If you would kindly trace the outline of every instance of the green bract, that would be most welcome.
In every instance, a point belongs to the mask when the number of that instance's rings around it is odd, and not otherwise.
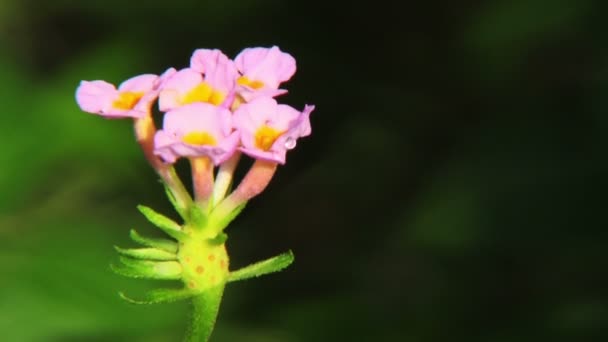
[[[229,271],[229,259],[225,246],[227,235],[223,231],[227,226],[241,211],[245,205],[241,205],[225,216],[217,218],[212,210],[207,216],[193,203],[190,219],[181,225],[148,207],[141,205],[137,207],[147,219],[166,234],[167,238],[150,238],[142,236],[134,230],[130,230],[130,236],[134,242],[141,244],[145,248],[125,248],[115,247],[120,255],[120,264],[111,265],[112,270],[121,275],[129,277],[181,281],[183,287],[152,290],[139,298],[132,298],[120,292],[120,297],[133,304],[153,304],[192,299],[195,309],[193,316],[193,324],[189,331],[187,341],[207,340],[212,331],[216,317],[226,283],[257,277],[282,270],[293,262],[294,257],[291,251],[263,261],[258,262],[234,271]]]

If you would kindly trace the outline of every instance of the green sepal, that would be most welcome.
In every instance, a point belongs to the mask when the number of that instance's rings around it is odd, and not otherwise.
[[[238,281],[260,276],[280,271],[289,266],[294,260],[294,256],[291,250],[290,251],[266,260],[255,263],[230,273],[227,281],[230,282]]]
[[[177,201],[171,190],[165,183],[161,181],[164,187],[165,191],[166,194],[170,202],[173,206],[176,211],[184,220],[188,219],[188,217],[187,208],[180,206]]]
[[[119,296],[126,301],[133,304],[149,304],[168,303],[191,298],[200,293],[189,289],[183,288],[181,289],[159,289],[148,291],[145,295],[143,299],[139,300],[133,299],[126,296],[123,292],[119,292]]]
[[[144,246],[149,247],[160,249],[172,253],[177,253],[178,248],[178,244],[173,241],[167,239],[153,238],[148,238],[142,236],[133,229],[132,228],[129,234],[132,240]]]
[[[159,228],[172,237],[178,240],[182,240],[188,237],[181,231],[181,226],[172,220],[148,207],[141,205],[136,206],[140,212],[152,223]]]
[[[223,233],[219,233],[215,238],[213,238],[206,240],[212,245],[221,245],[225,243],[228,237],[227,234]]]
[[[122,255],[128,256],[137,259],[143,259],[163,261],[173,260],[177,260],[177,255],[166,251],[154,248],[147,248],[125,249],[121,248],[117,246],[114,246],[118,253]]]
[[[213,222],[213,225],[216,230],[216,231],[220,232],[224,230],[240,213],[245,207],[247,203],[248,202],[245,202],[237,207],[228,214],[220,218]]]
[[[192,205],[190,208],[190,221],[194,227],[206,227],[207,225],[208,217],[198,205]]]
[[[110,267],[116,273],[127,277],[136,278],[142,278],[168,280],[177,280],[181,279],[182,273],[182,268],[179,262],[173,261],[151,261],[139,260],[127,257],[121,256],[120,260],[123,264],[111,264]]]

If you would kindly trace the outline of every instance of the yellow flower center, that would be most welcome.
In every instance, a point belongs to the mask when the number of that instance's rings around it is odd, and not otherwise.
[[[279,131],[269,126],[265,125],[257,130],[254,137],[255,141],[255,146],[260,149],[264,151],[268,151],[272,146],[280,135],[284,134],[284,131]]]
[[[240,85],[247,86],[255,90],[257,90],[263,87],[264,87],[264,83],[260,81],[256,80],[251,80],[245,76],[242,76],[237,79],[237,84]]]
[[[192,89],[181,98],[181,102],[183,105],[190,104],[196,102],[201,102],[210,103],[214,105],[220,105],[224,101],[226,96],[221,92],[212,88],[207,82],[203,82]]]
[[[144,93],[142,92],[131,92],[127,91],[125,92],[120,92],[118,97],[112,104],[113,107],[118,109],[125,110],[131,110],[139,101],[143,97]]]
[[[217,143],[216,139],[211,135],[205,132],[193,132],[186,134],[182,139],[182,141],[188,144],[201,146],[204,145],[215,146]]]

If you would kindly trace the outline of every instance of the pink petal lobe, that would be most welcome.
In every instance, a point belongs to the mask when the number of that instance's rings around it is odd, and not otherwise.
[[[305,106],[304,110],[301,112],[287,105],[279,104],[272,98],[259,98],[251,102],[241,105],[234,114],[234,126],[241,134],[241,146],[239,150],[253,158],[276,162],[281,164],[285,163],[287,151],[295,148],[297,139],[310,134],[310,123],[309,119],[310,113],[314,110],[314,106]],[[274,139],[271,146],[262,147],[269,141],[264,139]]]
[[[230,59],[219,50],[217,49],[198,49],[194,51],[190,61],[190,68],[200,73],[205,75],[211,71],[217,68],[218,64],[225,64]]]
[[[154,86],[157,81],[159,77],[157,75],[149,74],[142,75],[136,76],[125,81],[118,87],[118,90],[122,92],[124,91],[135,92],[141,92],[145,93],[153,90]]]
[[[280,83],[287,81],[292,77],[296,70],[296,60],[290,55],[281,51],[278,47],[274,46],[271,48],[248,48],[243,50],[235,59],[235,63],[239,71],[245,76],[252,80],[258,80],[263,82],[269,88],[277,89]]]
[[[267,151],[263,151],[256,148],[248,148],[242,147],[238,149],[245,154],[251,157],[256,159],[260,159],[268,161],[276,162],[280,164],[285,164],[286,160],[286,150],[274,151],[273,150]]]
[[[195,50],[191,58],[190,67],[194,70],[203,74],[204,74],[204,81],[210,84],[213,88],[222,92],[226,95],[232,91],[235,85],[235,81],[238,76],[238,72],[234,62],[219,50],[215,49],[200,49]]]
[[[109,105],[114,98],[118,95],[118,93],[114,85],[104,81],[96,80],[98,81],[82,81],[76,92],[76,99],[78,104],[83,111],[96,114],[101,114],[108,109]]]
[[[178,156],[172,150],[171,146],[176,143],[176,137],[162,130],[156,132],[154,139],[154,154],[160,157],[164,162],[169,163],[173,163],[177,160]]]
[[[158,132],[155,142],[155,154],[159,155],[167,162],[173,162],[180,157],[190,157],[209,156],[216,166],[228,159],[234,152],[239,141],[239,136],[238,132],[227,131],[224,126],[228,125],[231,127],[231,113],[227,109],[206,103],[192,103],[167,112],[164,117],[163,130]],[[200,145],[187,142],[184,138],[191,133],[203,133],[212,137],[214,143]]]
[[[159,109],[162,111],[168,111],[176,108],[181,105],[180,98],[203,81],[202,75],[194,70],[189,68],[187,68],[176,72],[165,81],[159,94]]]

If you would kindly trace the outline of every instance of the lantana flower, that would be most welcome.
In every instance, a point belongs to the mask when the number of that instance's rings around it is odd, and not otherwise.
[[[164,87],[160,93],[159,104],[160,111],[168,111],[179,107],[185,105],[198,102],[209,103],[216,105],[222,105],[229,100],[234,89],[236,80],[238,73],[233,61],[231,60],[218,50],[199,49],[195,51],[191,59],[191,67],[180,70]]]
[[[239,141],[239,133],[232,130],[232,114],[228,109],[205,103],[192,103],[167,112],[164,116],[163,129],[158,131],[154,137],[155,153],[168,163],[173,163],[180,157],[209,157],[215,165],[219,165],[230,157],[234,152]]]
[[[241,136],[241,145],[240,150],[251,157],[284,164],[287,151],[295,147],[297,139],[311,134],[309,116],[315,106],[305,106],[304,110],[301,112],[287,105],[277,103],[274,99],[264,97],[242,105],[234,112],[234,124]]]
[[[201,73],[204,77],[204,81],[212,87],[214,92],[222,95],[225,97],[229,96],[234,90],[238,73],[235,63],[219,50],[217,49],[196,49],[193,54],[190,61],[190,68]]]
[[[236,66],[241,75],[237,80],[238,93],[246,103],[258,97],[274,97],[286,93],[288,90],[278,89],[281,83],[289,80],[294,74],[296,70],[296,61],[291,55],[281,51],[278,47],[274,46],[270,48],[248,48],[239,53],[235,59]]]
[[[82,81],[76,92],[76,99],[78,104],[83,111],[103,116],[109,118],[124,118],[128,117],[137,118],[143,118],[149,114],[151,105],[157,98],[159,89],[163,83],[175,73],[175,69],[171,68],[160,76],[152,74],[146,74],[133,77],[121,83],[117,89],[113,84],[101,80],[89,81]]]
[[[139,118],[147,115],[147,108],[149,108],[149,103],[145,103],[141,101],[146,93],[152,91],[154,84],[159,76],[148,74],[134,77],[122,83],[118,88],[107,82],[99,80],[95,81],[82,81],[80,86],[77,90],[76,98],[79,105],[86,112],[97,114],[107,117],[130,117]]]

